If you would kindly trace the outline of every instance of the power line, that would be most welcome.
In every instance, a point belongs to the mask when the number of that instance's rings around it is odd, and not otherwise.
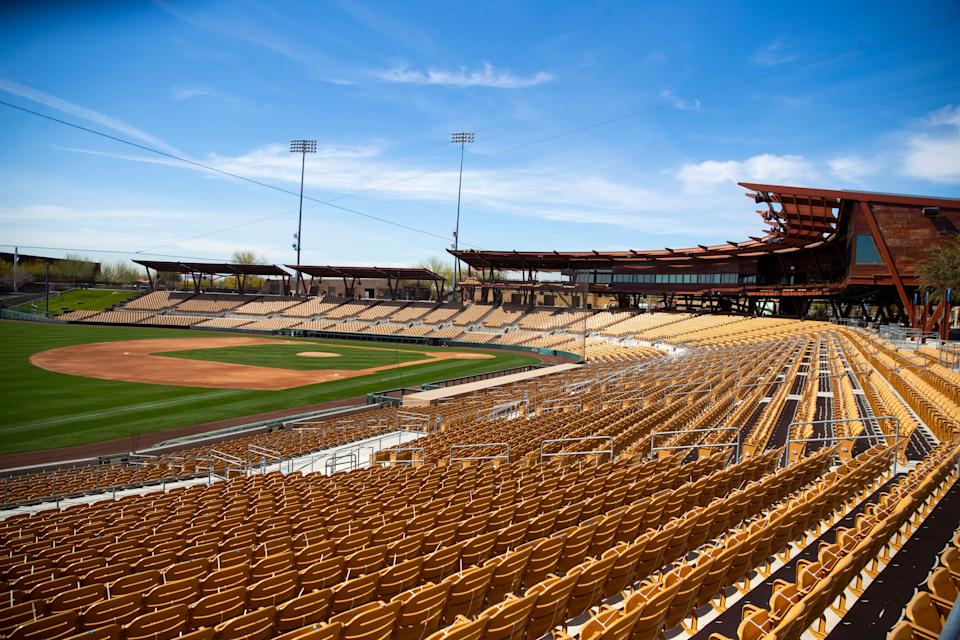
[[[489,153],[477,155],[464,161],[466,165],[484,160],[527,148],[586,131],[641,116],[657,110],[680,105],[687,101],[700,99],[712,95],[751,84],[844,57],[852,53],[877,46],[886,42],[952,21],[960,19],[960,12],[941,19],[925,23],[872,40],[867,41],[843,50],[777,69],[769,72],[686,96],[680,96],[637,111],[578,127]],[[445,171],[458,168],[457,163],[445,166],[389,182],[376,185],[338,196],[327,201],[331,202],[341,200],[371,191],[377,190]]]
[[[216,260],[217,258],[164,254],[151,253],[135,251],[128,251],[65,247],[34,246],[14,243],[0,243],[0,247],[14,247],[24,249],[47,251],[55,251],[93,253],[125,255],[135,255],[205,261]],[[229,259],[219,259],[225,262],[229,262]]]
[[[955,14],[939,20],[921,24],[914,27],[854,46],[844,50],[778,69],[770,72],[687,96],[682,96],[653,105],[644,109],[537,139],[490,153],[478,155],[464,161],[465,164],[470,164],[534,146],[579,133],[637,117],[662,109],[679,105],[687,101],[698,99],[819,64],[825,63],[897,38],[940,25],[960,18],[960,14]],[[368,192],[382,189],[445,171],[456,169],[458,165],[451,164],[388,182],[374,185],[329,199],[324,203],[328,204]],[[206,236],[286,215],[286,212],[261,218],[196,236],[176,243],[172,243],[154,248],[162,248]]]
[[[834,60],[848,55],[898,38],[941,25],[960,18],[960,14],[954,14],[940,19],[924,23],[829,54],[745,79],[686,96],[682,96],[636,111],[571,129],[465,160],[465,164],[471,164],[633,118],[680,104],[686,101],[699,99]],[[300,197],[298,193],[258,180],[237,174],[65,120],[24,107],[0,100],[1,105],[32,115],[187,164],[283,193]],[[449,165],[345,194],[326,200],[322,200],[304,195],[304,198],[318,205],[325,205],[339,210],[445,241],[450,240],[446,236],[339,205],[334,202],[368,192],[377,190],[451,169],[457,165]],[[185,240],[156,247],[161,248],[194,239],[280,217],[288,213],[283,212],[205,233]]]
[[[32,115],[136,148],[223,175],[250,183],[282,193],[299,197],[299,193],[268,183],[224,170],[193,160],[138,143],[68,121],[24,107],[0,100],[1,105]],[[429,231],[370,214],[305,195],[304,199],[363,217],[425,235],[446,241],[450,238]]]
[[[147,249],[133,252],[135,253],[147,255],[146,252],[168,247],[182,244],[189,241],[202,238],[258,223],[292,214],[297,213],[297,209],[292,209],[283,212],[247,221],[199,234],[172,242],[147,248]],[[316,203],[308,206],[310,207],[319,206]]]
[[[691,100],[697,100],[719,93],[841,58],[855,52],[870,48],[886,42],[949,22],[960,18],[960,14],[954,14],[944,18],[922,24],[872,40],[867,41],[846,49],[735,82],[687,96],[682,96],[630,113],[578,127],[503,149],[464,160],[464,164],[471,164],[542,144],[548,142],[644,115],[659,110],[679,105]],[[424,177],[457,168],[457,163],[444,166],[388,182],[378,184],[322,201],[317,200],[313,206],[324,204],[335,207],[332,203],[372,191],[379,190]],[[183,242],[287,215],[287,212],[272,215],[231,226],[151,249],[175,245]],[[436,237],[447,238],[420,230]],[[462,243],[473,248],[480,247]]]

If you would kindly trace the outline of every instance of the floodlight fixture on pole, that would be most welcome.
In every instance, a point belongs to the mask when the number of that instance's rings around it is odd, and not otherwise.
[[[290,141],[290,153],[301,153],[302,157],[301,176],[300,195],[297,233],[294,235],[295,241],[293,247],[296,251],[296,265],[300,265],[300,259],[302,243],[302,220],[303,198],[305,166],[305,157],[307,153],[316,153],[317,148],[317,144],[316,140],[296,139]],[[299,296],[303,282],[303,274],[298,269],[296,277],[295,295]]]
[[[455,132],[451,134],[451,143],[460,145],[461,149],[460,168],[459,172],[458,193],[456,220],[453,236],[453,245],[454,253],[458,252],[459,240],[459,229],[463,165],[465,143],[474,143],[475,135],[473,132]],[[455,255],[454,263],[453,284],[453,296],[456,297],[459,283],[459,257]]]

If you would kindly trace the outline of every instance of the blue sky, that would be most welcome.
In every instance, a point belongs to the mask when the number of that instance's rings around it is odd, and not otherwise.
[[[678,247],[758,236],[762,226],[736,180],[960,197],[960,19],[915,27],[960,14],[958,2],[865,3],[679,2],[445,2],[441,3],[159,2],[147,3],[9,3],[0,8],[0,99],[290,190],[299,189],[299,159],[286,150],[290,138],[316,138],[320,152],[307,158],[307,196],[449,237],[456,206],[458,148],[448,142],[450,131],[475,131],[478,141],[466,149],[461,236],[466,246],[496,249],[608,249]],[[223,260],[236,248],[252,249],[273,263],[292,262],[297,198],[218,175],[0,106],[0,238],[2,243],[166,254]],[[450,242],[316,204],[304,210],[304,263],[405,265],[442,252]]]

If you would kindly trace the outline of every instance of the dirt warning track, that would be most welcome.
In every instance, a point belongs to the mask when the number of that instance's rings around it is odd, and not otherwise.
[[[263,338],[229,337],[148,339],[94,343],[57,348],[37,353],[29,358],[33,365],[54,372],[99,379],[175,386],[256,390],[280,390],[361,376],[398,367],[414,366],[444,359],[488,359],[494,357],[488,354],[461,352],[423,352],[424,359],[357,370],[299,370],[167,357],[156,354],[191,349],[219,348],[261,344],[291,344],[292,341]],[[318,345],[303,341],[305,350]]]

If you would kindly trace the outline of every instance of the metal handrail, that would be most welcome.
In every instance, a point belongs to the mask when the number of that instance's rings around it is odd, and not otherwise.
[[[457,444],[451,445],[449,461],[451,463],[458,461],[485,460],[505,459],[508,463],[510,459],[510,446],[508,442],[495,442],[493,443]],[[497,456],[454,457],[454,449],[463,449],[502,446],[506,448],[506,454]]]
[[[583,404],[581,400],[573,401],[566,398],[553,398],[541,401],[541,402],[537,408],[539,413],[546,411],[552,411],[570,409],[583,411]],[[560,403],[568,403],[566,404],[558,404]]]
[[[406,464],[414,464],[418,462],[425,463],[425,455],[423,447],[398,447],[384,450],[382,451],[397,452],[420,452],[421,455],[418,461],[415,455],[408,460],[403,459],[385,460],[376,460],[376,455],[373,461],[373,464],[385,464],[389,463]]]
[[[739,434],[741,429],[733,427],[716,427],[711,428],[679,430],[655,431],[651,433],[651,458],[654,457],[656,451],[665,450],[680,450],[704,448],[713,448],[735,446],[735,463],[740,460],[741,451],[740,438],[735,438],[733,442],[721,443],[705,443],[690,445],[672,445],[660,447],[655,446],[656,435],[674,435],[692,433],[720,432],[725,431],[733,431]]]
[[[795,422],[788,425],[788,437],[785,444],[784,460],[783,467],[789,462],[789,444],[794,443],[819,442],[830,442],[844,440],[877,440],[882,439],[886,442],[887,438],[894,437],[894,445],[899,453],[900,433],[900,419],[896,416],[884,415],[886,416],[871,416],[855,418],[809,421]],[[879,425],[881,420],[893,420],[895,427],[893,434],[882,433],[878,435],[869,434],[865,435],[830,436],[815,438],[793,438],[789,436],[795,426],[821,424],[831,424],[855,422],[865,422],[869,420],[874,421]],[[894,474],[898,474],[898,465],[897,456],[894,456],[893,469]]]
[[[339,465],[338,461],[342,459],[346,459],[350,460],[350,465],[348,470],[353,470],[358,467],[359,459],[359,454],[355,451],[346,451],[344,452],[333,452],[328,458],[325,463],[325,468],[327,475],[331,475],[337,472],[337,468]]]
[[[611,461],[615,459],[614,439],[613,436],[588,436],[577,438],[568,438],[548,439],[541,442],[540,451],[540,458],[541,464],[547,457],[563,457],[584,455],[605,454],[609,455]],[[605,449],[590,451],[564,452],[547,453],[543,450],[548,443],[581,442],[591,440],[607,440],[610,444],[609,450]]]
[[[266,473],[267,460],[269,459],[271,464],[278,464],[278,466],[282,466],[284,458],[281,452],[273,450],[254,444],[250,444],[248,447],[248,454],[252,454],[260,457],[260,467],[262,475]]]

